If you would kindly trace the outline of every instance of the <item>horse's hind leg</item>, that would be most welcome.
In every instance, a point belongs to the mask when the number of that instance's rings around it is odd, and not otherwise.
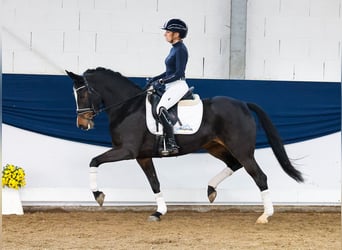
[[[161,192],[160,191],[160,185],[153,163],[152,158],[136,158],[137,161],[141,167],[145,174],[155,195],[155,197],[157,204],[157,211],[150,216],[149,216],[148,220],[151,221],[160,221],[161,217],[161,215],[165,215],[167,211],[167,207],[165,201]]]
[[[219,184],[224,180],[231,175],[237,170],[241,168],[242,166],[232,155],[226,148],[224,145],[218,142],[214,141],[211,141],[213,142],[207,144],[204,148],[206,148],[209,153],[215,157],[221,160],[226,164],[226,168],[225,168],[219,173],[211,179],[208,183],[207,195],[210,202],[213,203],[217,195],[216,189]]]
[[[267,181],[267,177],[263,172],[259,166],[254,158],[255,157],[253,157],[246,160],[243,160],[242,163],[246,170],[253,179],[259,188],[261,192],[261,197],[263,202],[264,210],[263,214],[257,219],[256,223],[267,223],[268,221],[268,217],[272,216],[274,211],[273,205],[270,196],[268,189]]]

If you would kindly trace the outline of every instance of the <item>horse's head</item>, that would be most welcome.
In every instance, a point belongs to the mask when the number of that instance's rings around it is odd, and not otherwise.
[[[68,75],[73,81],[73,86],[74,94],[76,102],[77,122],[76,123],[79,128],[86,130],[92,129],[94,126],[94,122],[93,120],[97,113],[99,112],[102,101],[101,102],[101,97],[92,86],[90,86],[85,77],[66,71]]]

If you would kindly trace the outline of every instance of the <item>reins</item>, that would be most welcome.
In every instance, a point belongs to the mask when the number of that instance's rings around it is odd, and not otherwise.
[[[100,108],[97,113],[99,113],[107,110],[114,107],[120,106],[131,100],[136,98],[146,93],[147,91],[148,90],[143,90],[143,91],[134,96],[119,103],[116,103],[103,108]]]
[[[97,110],[95,108],[90,94],[90,106],[92,107],[87,108],[77,109],[77,114],[80,114],[85,113],[89,111],[92,111],[94,114],[94,116],[104,111],[108,110],[112,108],[118,107],[138,97],[147,93],[148,89],[144,89],[143,91],[130,98],[118,103],[115,103],[111,105],[101,108]],[[101,96],[95,89],[90,86],[86,78],[86,77],[83,76],[84,82],[84,86],[78,87],[80,88],[75,89],[75,93],[76,92],[84,88],[87,88],[88,93],[91,94],[95,94],[101,97]]]

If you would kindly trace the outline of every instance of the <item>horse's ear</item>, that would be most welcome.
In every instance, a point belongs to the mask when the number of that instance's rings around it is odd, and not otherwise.
[[[66,70],[65,71],[70,78],[75,79],[77,78],[77,75],[70,71],[70,72]]]
[[[70,71],[65,70],[65,71],[70,78],[77,81],[82,79],[82,77]]]

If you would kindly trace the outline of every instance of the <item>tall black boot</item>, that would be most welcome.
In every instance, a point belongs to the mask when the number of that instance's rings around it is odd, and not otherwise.
[[[163,106],[160,110],[159,115],[159,119],[163,126],[163,130],[165,137],[165,144],[164,148],[160,151],[161,155],[166,156],[176,154],[178,153],[179,146],[176,143],[173,130],[173,126],[170,120],[168,112]]]

